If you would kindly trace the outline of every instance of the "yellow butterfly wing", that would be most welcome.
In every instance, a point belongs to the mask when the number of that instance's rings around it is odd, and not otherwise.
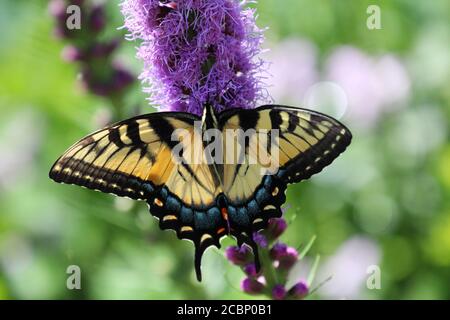
[[[288,184],[307,179],[312,175],[319,172],[343,152],[350,143],[352,137],[350,131],[338,121],[330,117],[320,113],[305,109],[274,105],[260,107],[254,110],[241,110],[227,111],[220,115],[219,121],[225,136],[224,149],[233,155],[244,154],[244,160],[239,163],[229,163],[225,162],[222,176],[224,193],[229,203],[230,218],[238,233],[248,234],[265,227],[269,218],[281,216],[281,206],[285,201],[285,190]],[[245,142],[235,137],[230,138],[225,131],[238,129],[245,131],[254,130]],[[230,145],[234,146],[234,152],[230,152]]]
[[[56,162],[50,171],[50,177],[57,182],[79,185],[84,187],[135,199],[146,200],[149,192],[154,188],[165,184],[178,196],[188,204],[201,205],[213,201],[216,187],[210,174],[204,166],[197,166],[193,168],[187,168],[173,161],[172,148],[178,141],[172,141],[172,135],[175,129],[183,129],[190,133],[194,136],[194,122],[200,120],[191,115],[180,113],[161,113],[141,116],[123,121],[96,132],[80,140],[67,150]],[[178,186],[181,179],[186,185],[182,187]],[[205,195],[199,198],[198,194]]]

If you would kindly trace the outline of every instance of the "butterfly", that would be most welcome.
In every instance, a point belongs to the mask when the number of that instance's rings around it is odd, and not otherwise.
[[[246,244],[252,248],[255,256],[255,264],[260,268],[257,246],[253,239],[253,233],[266,228],[270,219],[282,216],[281,207],[286,199],[285,193],[287,185],[307,179],[327,166],[347,148],[352,138],[350,131],[342,124],[329,116],[310,110],[278,105],[267,105],[254,109],[230,109],[219,113],[208,103],[204,108],[202,117],[188,113],[176,112],[162,112],[143,115],[122,121],[95,132],[77,142],[58,159],[50,170],[50,178],[59,183],[73,184],[100,191],[147,202],[152,215],[159,219],[160,229],[174,229],[179,239],[190,239],[195,245],[195,267],[197,279],[201,281],[201,259],[204,252],[210,246],[220,247],[220,239],[225,236],[234,236],[239,246]],[[263,162],[263,156],[270,161]],[[209,148],[212,144],[218,148]]]

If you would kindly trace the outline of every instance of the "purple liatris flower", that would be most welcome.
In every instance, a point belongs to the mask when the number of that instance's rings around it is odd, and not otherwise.
[[[240,247],[236,246],[234,246],[228,247],[226,251],[226,256],[229,261],[236,265],[243,266],[249,263],[253,258],[250,248],[244,245]]]
[[[266,229],[265,233],[270,241],[272,241],[280,237],[285,231],[287,227],[287,223],[285,219],[281,218],[273,218],[269,220],[268,228]]]
[[[251,277],[256,277],[261,273],[257,271],[256,266],[254,263],[249,263],[251,264],[247,264],[243,269],[246,274]]]
[[[287,251],[288,247],[286,244],[282,243],[275,243],[271,249],[270,248],[269,254],[271,258],[272,259],[277,261],[285,255],[287,254]]]
[[[298,259],[298,253],[296,249],[288,246],[284,254],[279,254],[281,255],[277,259],[279,263],[278,268],[282,269],[283,270],[290,270],[297,261]]]
[[[129,89],[135,80],[135,76],[117,61],[115,59],[115,55],[120,44],[119,39],[106,39],[103,35],[102,31],[106,29],[106,18],[105,14],[106,10],[104,4],[98,4],[93,1],[75,0],[51,0],[49,3],[49,10],[56,20],[55,33],[59,37],[67,42],[62,54],[63,59],[69,62],[77,62],[81,70],[81,75],[80,79],[84,88],[94,94],[106,97],[117,103],[125,93],[125,89]],[[81,13],[81,30],[71,29],[66,24],[69,15],[67,9],[71,4],[80,7]],[[115,111],[119,115],[120,111]]]
[[[121,4],[122,11],[125,16],[125,27],[130,31],[129,40],[142,40],[137,55],[144,63],[144,71],[140,77],[149,87],[145,90],[151,94],[151,101],[163,110],[182,111],[201,114],[204,104],[209,102],[219,111],[230,108],[252,108],[260,100],[265,100],[267,96],[262,83],[260,74],[264,74],[265,63],[256,57],[261,51],[260,46],[263,40],[262,30],[258,29],[255,23],[255,14],[253,9],[243,8],[245,1],[227,0],[178,0],[170,1],[148,0],[124,0]]]
[[[289,293],[290,296],[296,299],[301,299],[305,298],[308,294],[309,292],[309,288],[307,284],[303,281],[300,281],[291,288],[288,293]]]
[[[241,290],[249,294],[261,294],[264,289],[264,284],[263,284],[259,281],[253,278],[245,278],[241,283]]]
[[[255,232],[254,234],[253,232],[253,240],[254,240],[256,244],[263,248],[267,248],[268,244],[268,240],[267,240],[266,236],[259,232]]]
[[[286,290],[283,285],[279,284],[278,284],[274,286],[272,290],[272,296],[274,300],[282,300],[285,298],[286,294]]]

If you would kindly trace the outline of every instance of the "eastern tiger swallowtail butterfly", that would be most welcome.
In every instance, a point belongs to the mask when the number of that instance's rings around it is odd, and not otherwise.
[[[201,282],[201,258],[206,248],[213,245],[220,249],[220,239],[227,235],[235,236],[239,245],[246,244],[253,248],[256,264],[259,269],[257,247],[253,239],[253,233],[267,227],[269,219],[281,216],[281,207],[285,200],[285,191],[288,184],[307,179],[331,163],[350,143],[352,137],[350,131],[338,121],[326,115],[309,110],[277,105],[269,105],[250,110],[233,109],[218,113],[207,104],[202,118],[189,113],[165,112],[142,115],[120,122],[93,133],[77,142],[64,153],[51,168],[50,178],[57,182],[77,185],[96,190],[147,202],[152,215],[159,219],[160,229],[174,229],[179,239],[191,239],[195,246],[195,267],[197,278]],[[273,132],[277,132],[276,138],[267,143],[267,154],[271,157],[277,151],[277,163],[269,168],[258,161],[250,161],[256,153],[254,144],[260,143],[251,136],[246,138],[243,144],[240,139],[236,144],[236,136],[224,134],[221,141],[226,154],[228,145],[236,145],[235,153],[243,154],[243,160],[231,163],[216,161],[174,161],[181,156],[174,151],[181,142],[183,149],[181,157],[186,155],[205,160],[203,153],[207,147],[198,131],[205,132],[210,129],[222,132],[233,130],[252,130],[269,138]],[[188,144],[173,139],[174,133],[181,129],[189,135]],[[200,151],[191,145],[200,145]],[[196,123],[201,123],[200,130]]]

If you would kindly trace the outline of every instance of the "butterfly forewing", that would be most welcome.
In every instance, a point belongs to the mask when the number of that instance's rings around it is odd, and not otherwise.
[[[50,171],[50,177],[57,182],[80,185],[84,187],[131,198],[147,200],[148,192],[151,186],[155,187],[163,185],[168,185],[178,197],[185,199],[188,204],[205,204],[213,202],[216,188],[206,166],[189,167],[180,165],[173,161],[172,148],[176,141],[171,141],[174,128],[184,129],[188,132],[193,132],[194,121],[200,120],[191,115],[175,113],[145,115],[127,120],[98,131],[82,139],[75,144],[58,159]],[[196,172],[194,180],[191,172]],[[183,187],[179,184],[183,180]]]
[[[236,234],[245,233],[248,237],[243,241],[252,242],[251,233],[266,227],[269,219],[281,216],[281,206],[285,201],[285,191],[287,184],[301,181],[320,171],[334,160],[350,143],[351,135],[347,128],[331,117],[309,110],[280,106],[264,106],[254,110],[243,110],[227,111],[219,116],[219,121],[223,131],[231,129],[253,130],[247,142],[236,142],[237,138],[229,135],[225,135],[225,153],[230,153],[230,144],[239,150],[244,150],[244,161],[240,163],[229,163],[225,161],[222,178],[225,195],[229,203],[230,219],[231,225],[237,229]],[[270,165],[263,163],[260,150],[267,150],[268,156],[271,160]]]
[[[280,173],[287,183],[297,182],[307,178],[320,171],[334,160],[351,142],[351,133],[346,127],[336,120],[320,113],[304,109],[281,106],[264,106],[254,110],[241,110],[225,113],[221,121],[224,130],[231,128],[247,128],[249,123],[253,123],[256,133],[273,135],[264,140],[271,144],[269,150],[271,158],[276,160],[271,163],[272,170],[267,169],[267,173]],[[239,177],[249,180],[260,181],[264,175],[264,169],[263,174],[259,174],[259,178],[253,176],[262,171],[248,169],[246,175],[242,176],[242,165],[225,165],[224,184],[226,190],[231,190],[231,198],[236,198],[233,194],[234,181]],[[247,157],[257,149],[264,148],[260,139],[255,143],[249,144],[245,153]],[[268,167],[258,163],[249,166],[261,168]],[[247,160],[245,166],[249,164]]]

